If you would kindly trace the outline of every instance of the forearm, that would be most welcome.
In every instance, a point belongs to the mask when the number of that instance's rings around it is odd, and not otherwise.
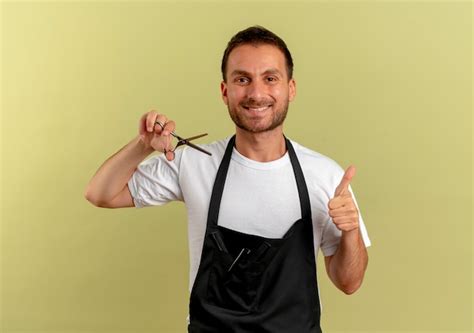
[[[361,229],[357,228],[350,231],[343,231],[339,246],[330,263],[330,277],[337,286],[347,294],[351,294],[357,290],[361,285],[368,262],[368,257],[366,248],[359,230]]]
[[[106,202],[112,200],[125,187],[133,173],[136,169],[139,163],[154,151],[152,147],[146,147],[140,139],[139,135],[131,141],[117,152],[106,160],[100,167],[87,185],[85,192],[85,197],[92,202]]]

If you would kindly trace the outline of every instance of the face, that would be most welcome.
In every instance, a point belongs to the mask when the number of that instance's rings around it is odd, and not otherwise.
[[[256,46],[246,44],[237,47],[230,52],[227,64],[226,82],[221,82],[221,91],[224,102],[228,106],[229,113],[236,126],[247,132],[258,133],[269,131],[282,126],[287,113],[289,102],[293,100],[295,95],[295,80],[288,81],[285,58],[283,52],[273,45],[264,44]]]

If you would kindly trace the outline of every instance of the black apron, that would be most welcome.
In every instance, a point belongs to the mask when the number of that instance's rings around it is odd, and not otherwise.
[[[217,225],[221,199],[235,141],[235,134],[229,142],[217,173],[211,198],[203,247],[199,268],[191,291],[189,310],[190,322],[187,332],[198,333],[257,333],[262,332],[281,333],[321,333],[320,322],[320,309],[314,251],[313,232],[309,195],[301,168],[290,141],[285,137],[286,145],[295,175],[301,206],[302,218],[295,222],[281,239],[269,238],[243,233]]]

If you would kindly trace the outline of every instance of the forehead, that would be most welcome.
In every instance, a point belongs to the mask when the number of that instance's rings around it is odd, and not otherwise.
[[[259,74],[264,72],[269,69],[274,68],[278,69],[283,75],[286,71],[286,64],[285,57],[282,51],[275,46],[266,44],[255,45],[245,44],[239,46],[232,50],[228,57],[227,72],[230,73],[235,70],[242,70],[251,73]]]

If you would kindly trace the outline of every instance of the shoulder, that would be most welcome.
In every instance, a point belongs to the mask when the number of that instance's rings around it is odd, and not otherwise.
[[[301,166],[306,177],[319,180],[319,184],[325,184],[332,188],[334,184],[332,184],[344,174],[343,168],[332,158],[319,152],[315,151],[300,144],[290,139],[293,146],[299,162],[300,162]]]
[[[183,166],[186,165],[193,167],[198,167],[200,166],[208,168],[211,167],[218,167],[223,157],[226,148],[229,141],[232,136],[228,136],[228,137],[221,139],[205,144],[201,144],[193,143],[197,146],[213,154],[210,156],[191,147],[185,146],[182,150],[182,158]]]
[[[332,158],[328,156],[308,148],[302,145],[297,142],[290,139],[293,146],[296,154],[301,164],[308,164],[313,166],[317,166],[320,172],[328,172],[332,173],[334,172],[338,173],[342,170],[341,166]]]

